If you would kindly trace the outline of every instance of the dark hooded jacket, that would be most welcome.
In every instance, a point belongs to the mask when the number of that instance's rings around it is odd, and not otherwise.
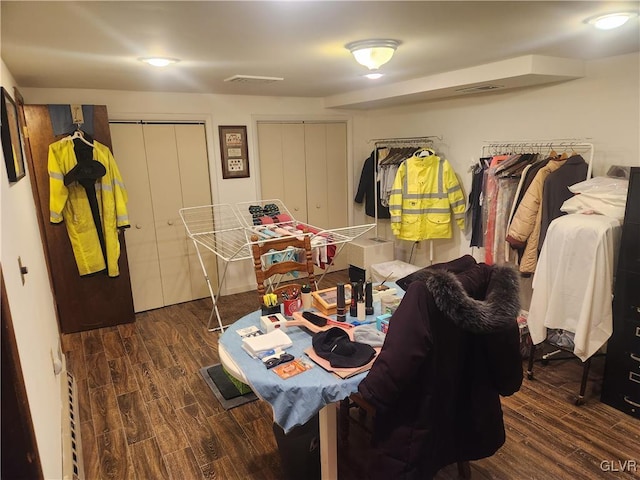
[[[516,319],[519,312],[518,274],[511,268],[479,264],[464,257],[453,262],[422,271],[419,279],[412,282],[391,321],[383,348],[369,373],[359,386],[359,393],[376,408],[370,478],[428,480],[442,467],[458,461],[475,460],[493,455],[505,442],[503,417],[499,396],[511,395],[520,389],[522,381],[522,362],[519,349],[519,333]]]

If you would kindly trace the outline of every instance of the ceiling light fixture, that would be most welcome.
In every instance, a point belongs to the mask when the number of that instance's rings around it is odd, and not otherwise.
[[[375,80],[380,78],[384,75],[381,73],[371,73],[364,75],[367,79]]]
[[[169,65],[175,63],[179,62],[179,60],[174,58],[156,57],[149,57],[147,58],[140,58],[139,60],[143,62],[151,65],[157,67],[164,67]]]
[[[636,15],[635,13],[623,12],[622,13],[618,13],[603,15],[589,19],[588,18],[588,23],[592,25],[596,28],[603,30],[609,30],[617,28],[625,24],[628,20]]]
[[[353,55],[357,62],[371,70],[377,70],[391,59],[400,42],[396,40],[388,39],[371,39],[357,41],[346,44],[345,46]]]

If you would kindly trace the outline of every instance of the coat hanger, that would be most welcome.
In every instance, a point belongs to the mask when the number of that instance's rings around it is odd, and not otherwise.
[[[72,141],[76,139],[80,139],[81,141],[89,146],[93,147],[95,145],[94,144],[86,139],[85,136],[84,132],[80,129],[80,125],[78,124],[76,130],[70,135],[65,138],[67,140]]]

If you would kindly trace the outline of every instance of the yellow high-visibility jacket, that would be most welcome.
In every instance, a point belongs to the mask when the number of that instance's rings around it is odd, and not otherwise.
[[[80,275],[86,275],[107,269],[108,276],[115,277],[119,275],[118,261],[120,254],[120,247],[117,228],[129,226],[127,207],[127,193],[116,163],[108,147],[94,140],[93,159],[101,163],[106,168],[106,174],[96,182],[95,186],[106,250],[106,263],[101,247],[98,235],[85,189],[77,181],[65,186],[64,177],[78,162],[75,154],[73,141],[64,139],[49,145],[48,161],[50,192],[50,222],[55,223],[65,222]]]
[[[451,217],[452,212],[461,230],[465,227],[465,198],[455,173],[448,161],[435,155],[425,157],[414,156],[404,161],[398,169],[389,200],[389,208],[391,216],[391,227],[395,236],[400,239],[415,241],[429,239],[452,238]]]

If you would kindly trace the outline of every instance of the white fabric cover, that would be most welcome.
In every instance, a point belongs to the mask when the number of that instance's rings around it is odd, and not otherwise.
[[[422,268],[399,260],[395,260],[386,262],[374,264],[371,265],[371,278],[374,283],[383,281],[387,278],[387,282],[393,282],[410,274]]]
[[[595,213],[615,218],[622,222],[624,218],[628,186],[628,180],[619,178],[599,177],[595,177],[588,180],[572,185],[569,189],[575,195],[564,202],[561,207],[561,211],[567,213]]]
[[[621,234],[620,221],[601,215],[569,214],[556,219],[550,224],[533,280],[533,292],[528,319],[528,326],[534,345],[546,340],[547,328],[563,329],[575,333],[573,353],[584,361],[598,351],[612,334],[612,288],[615,265]]]

